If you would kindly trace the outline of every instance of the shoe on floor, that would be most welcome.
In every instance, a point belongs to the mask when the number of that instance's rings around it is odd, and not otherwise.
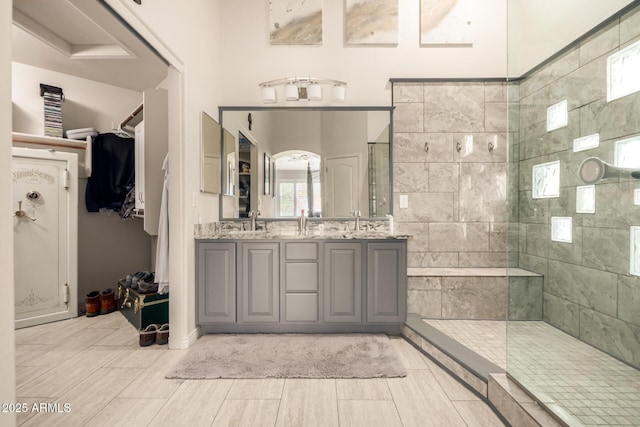
[[[115,293],[114,289],[109,288],[102,292],[100,296],[100,314],[102,315],[110,313],[116,310],[116,304]]]
[[[156,337],[156,344],[163,345],[168,343],[169,335],[169,324],[165,323],[158,329]]]
[[[85,300],[86,316],[88,317],[92,317],[96,316],[100,314],[101,306],[101,297],[99,291],[92,291],[85,296]]]
[[[149,324],[144,330],[140,331],[140,340],[139,342],[141,347],[149,346],[156,342],[156,337],[158,329],[158,324]]]

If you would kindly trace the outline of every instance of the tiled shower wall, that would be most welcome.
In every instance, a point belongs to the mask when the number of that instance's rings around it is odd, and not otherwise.
[[[507,91],[506,84],[501,82],[403,82],[393,82],[394,126],[393,159],[394,189],[394,217],[398,228],[413,235],[408,244],[408,267],[505,267],[507,255],[506,242],[506,173]],[[408,208],[400,208],[399,195],[408,195]]]
[[[640,207],[633,204],[634,189],[640,188],[640,180],[616,180],[596,184],[596,213],[576,213],[576,186],[584,185],[577,174],[582,159],[596,155],[608,163],[614,164],[614,142],[640,133],[640,92],[610,102],[606,101],[606,72],[607,56],[640,39],[640,8],[636,8],[597,33],[572,48],[521,82],[519,89],[520,102],[519,127],[513,128],[514,150],[519,153],[519,210],[513,222],[519,222],[519,267],[545,275],[544,302],[544,320],[564,331],[636,367],[640,367],[640,277],[632,276],[629,268],[630,246],[630,226],[640,226]],[[560,160],[560,198],[532,199],[532,165]],[[550,132],[546,131],[547,107],[566,99],[569,107],[568,126]],[[551,216],[573,217],[573,243],[551,242]],[[600,133],[600,147],[575,153],[572,149],[573,138]],[[517,168],[510,168],[510,176]]]

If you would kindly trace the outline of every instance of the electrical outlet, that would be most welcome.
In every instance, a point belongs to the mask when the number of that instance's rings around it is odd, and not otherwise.
[[[399,195],[399,207],[403,209],[409,208],[408,207],[408,195]]]

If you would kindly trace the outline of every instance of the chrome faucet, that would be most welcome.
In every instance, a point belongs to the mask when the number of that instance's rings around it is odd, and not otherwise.
[[[307,218],[305,217],[304,210],[301,210],[300,218],[299,216],[298,219],[298,231],[301,235],[306,233],[307,223]]]
[[[354,210],[351,215],[355,217],[355,224],[354,231],[359,231],[360,229],[360,223],[361,211],[359,210]]]
[[[249,212],[249,216],[251,220],[251,231],[256,231],[256,226],[257,218],[260,214],[260,211],[256,209],[257,210],[252,210]]]

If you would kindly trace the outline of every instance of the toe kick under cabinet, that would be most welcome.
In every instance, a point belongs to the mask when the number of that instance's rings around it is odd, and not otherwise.
[[[406,318],[406,239],[336,240],[252,240],[196,239],[197,265],[197,320],[203,332],[378,332],[397,333]]]

